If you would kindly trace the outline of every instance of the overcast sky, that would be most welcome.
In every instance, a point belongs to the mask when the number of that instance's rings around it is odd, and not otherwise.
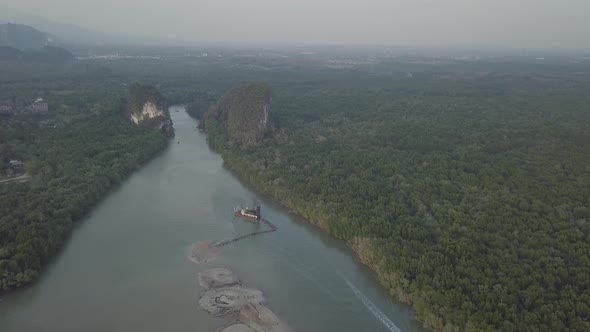
[[[155,37],[194,44],[201,42],[311,43],[374,44],[420,46],[500,46],[532,48],[590,48],[590,0],[220,0],[0,0],[11,7],[57,21],[74,24],[105,32]]]

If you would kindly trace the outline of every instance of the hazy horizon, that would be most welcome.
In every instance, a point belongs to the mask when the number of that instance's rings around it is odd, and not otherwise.
[[[548,0],[520,0],[518,6],[507,0],[449,0],[442,3],[436,0],[367,0],[363,1],[331,0],[316,1],[302,0],[291,2],[272,0],[235,1],[227,0],[169,0],[165,2],[133,0],[103,0],[99,2],[66,0],[1,0],[1,3],[21,12],[110,34],[135,36],[155,41],[177,44],[194,45],[201,43],[280,44],[308,44],[395,45],[425,47],[457,47],[472,46],[492,48],[571,49],[590,49],[590,22],[587,18],[590,2],[582,0],[568,0],[566,4]]]

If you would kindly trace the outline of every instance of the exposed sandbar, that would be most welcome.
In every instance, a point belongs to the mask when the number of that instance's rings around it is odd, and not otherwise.
[[[290,330],[288,326],[284,323],[268,308],[260,303],[249,303],[241,308],[239,315],[239,321],[255,331],[260,332],[289,332]]]
[[[215,241],[206,241],[204,242],[200,242],[192,244],[189,254],[188,258],[195,263],[199,264],[208,262],[213,260],[217,257],[219,253],[219,247],[214,247]]]
[[[223,268],[213,268],[200,272],[198,275],[199,283],[204,289],[217,288],[230,286],[241,285],[240,281],[236,275],[231,271],[227,269]]]
[[[199,300],[199,303],[203,309],[215,316],[221,316],[238,311],[245,305],[252,303],[258,304],[264,301],[263,293],[259,290],[237,286],[230,286],[232,287],[214,288],[205,291]]]
[[[251,329],[251,328],[244,324],[240,323],[236,324],[235,324],[222,329],[218,332],[256,332],[256,331]]]

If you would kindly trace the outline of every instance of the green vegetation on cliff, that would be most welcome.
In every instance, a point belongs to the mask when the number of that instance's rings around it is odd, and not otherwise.
[[[129,85],[128,88],[127,104],[128,112],[131,114],[141,115],[145,104],[150,103],[154,104],[157,108],[162,110],[167,109],[166,101],[159,91],[153,86],[149,85],[141,84],[136,82]]]
[[[418,318],[437,330],[588,331],[590,292],[589,275],[590,163],[588,95],[590,61],[548,58],[541,62],[524,57],[500,58],[496,61],[464,61],[382,57],[356,65],[333,66],[328,53],[309,63],[299,55],[286,58],[241,58],[232,56],[165,60],[79,61],[56,67],[34,62],[19,67],[10,62],[0,62],[0,100],[26,106],[39,95],[64,111],[62,122],[74,125],[93,112],[99,121],[110,119],[124,106],[107,107],[104,103],[124,94],[122,85],[134,81],[156,84],[170,103],[190,103],[189,111],[198,118],[229,89],[255,80],[268,82],[273,88],[272,112],[268,115],[271,125],[261,142],[248,147],[232,143],[212,117],[203,116],[211,145],[221,150],[228,165],[248,181],[334,235],[350,242],[362,261],[370,265],[390,292],[413,305]],[[29,202],[40,206],[54,197],[41,191],[5,200],[20,189],[5,190],[0,201],[2,212],[0,223],[10,222],[11,227],[2,227],[0,243],[12,249],[18,241],[21,252],[44,252],[42,247],[26,239],[40,236],[16,235],[34,216],[23,222]],[[38,119],[28,123],[7,125],[9,136],[0,133],[0,150],[29,163],[28,151],[51,127]],[[76,181],[58,194],[74,195],[89,186],[79,182],[81,175],[95,170],[84,165],[51,185]],[[146,134],[152,144],[164,144],[162,137],[152,131],[116,122],[125,128],[120,145],[128,138],[143,148],[148,148],[134,139]],[[104,150],[102,145],[94,148],[120,160],[128,160],[123,151],[134,151],[129,146]],[[25,260],[20,255],[17,261],[23,264],[10,278],[2,274],[5,285],[24,278]],[[16,254],[9,248],[0,266],[6,268]],[[18,205],[18,216],[3,203]],[[69,162],[69,154],[60,161]],[[105,135],[115,134],[105,128]]]
[[[267,84],[261,83],[251,83],[245,85],[233,88],[224,94],[218,102],[205,114],[204,125],[209,134],[210,139],[213,144],[219,146],[224,145],[251,146],[259,144],[262,140],[267,131],[267,120],[270,109],[271,95],[271,88]]]
[[[135,123],[145,127],[158,130],[168,137],[174,136],[174,132],[171,121],[168,106],[165,99],[157,89],[150,85],[145,85],[138,83],[134,83],[128,86],[127,105],[127,109],[131,120]]]
[[[504,73],[475,80],[466,73],[446,79],[436,76],[413,81],[382,83],[376,79],[372,82],[324,81],[321,89],[275,88],[271,120],[279,126],[271,139],[246,149],[218,143],[227,164],[246,180],[338,238],[349,241],[362,260],[376,271],[382,283],[394,294],[414,307],[417,317],[427,326],[438,330],[567,331],[589,331],[590,326],[590,142],[587,82],[574,77],[560,77],[548,71],[536,76]],[[214,131],[210,142],[224,142],[224,131]]]

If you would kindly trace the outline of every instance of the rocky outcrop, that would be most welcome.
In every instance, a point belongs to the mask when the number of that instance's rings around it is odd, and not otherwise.
[[[263,139],[267,131],[271,100],[271,88],[267,84],[261,83],[252,83],[234,88],[226,92],[218,102],[209,111],[207,116],[221,131],[225,141],[230,144],[245,147],[259,144]]]
[[[144,85],[137,83],[133,83],[128,88],[127,109],[129,118],[133,123],[157,130],[161,131],[165,136],[170,137],[174,136],[174,131],[167,104],[163,97],[155,87],[148,85]]]
[[[199,284],[206,290],[199,299],[199,303],[202,308],[211,314],[218,317],[223,316],[235,317],[237,312],[238,322],[233,323],[219,332],[291,332],[291,328],[283,322],[267,307],[263,305],[264,300],[264,295],[260,290],[242,287],[238,277],[230,270],[223,268],[212,268],[199,273]]]
[[[130,118],[136,125],[145,120],[160,117],[167,117],[163,109],[158,107],[155,103],[150,102],[146,102],[143,106],[140,112],[134,112],[130,114]]]

